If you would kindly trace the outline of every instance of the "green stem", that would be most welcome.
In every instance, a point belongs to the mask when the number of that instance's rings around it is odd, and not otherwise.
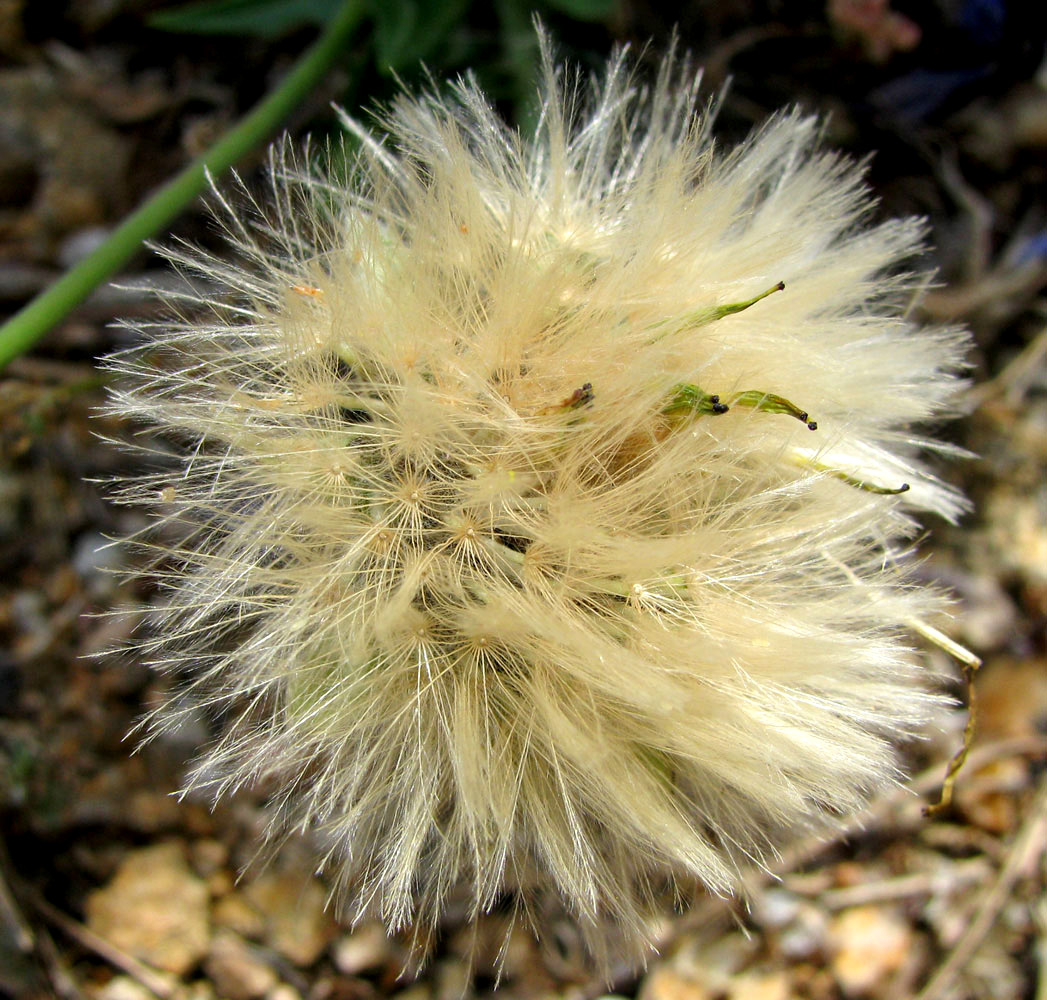
[[[241,120],[228,134],[164,185],[115,229],[104,244],[64,275],[0,327],[0,368],[28,349],[102,283],[114,275],[136,253],[143,242],[170,223],[208,185],[208,176],[222,173],[272,134],[301,100],[323,79],[343,49],[365,10],[364,0],[346,0],[339,12],[276,89]]]
[[[796,464],[812,470],[825,473],[841,481],[854,488],[867,492],[880,495],[899,495],[909,491],[910,487],[909,483],[903,483],[898,487],[889,487],[875,484],[848,473],[840,469],[798,452],[793,452],[792,461]]]
[[[808,412],[799,408],[788,400],[775,394],[756,390],[750,390],[734,394],[729,401],[729,405],[734,405],[746,407],[760,411],[772,413],[779,413],[789,415],[805,423],[810,430],[817,430],[817,423],[809,418]]]
[[[747,300],[723,305],[705,308],[688,313],[681,317],[663,320],[648,326],[649,330],[662,330],[654,338],[655,342],[673,332],[705,326],[733,314],[744,311],[771,295],[785,289],[785,283],[780,281],[769,289]]]

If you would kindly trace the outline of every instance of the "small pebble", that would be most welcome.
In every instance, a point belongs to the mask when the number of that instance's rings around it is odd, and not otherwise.
[[[791,960],[818,960],[826,947],[828,930],[828,921],[824,912],[811,902],[800,902],[793,920],[783,929],[779,942],[779,947],[784,956]]]
[[[662,967],[654,970],[646,976],[641,988],[640,1000],[712,1000],[715,994],[702,984],[684,976],[670,968]]]
[[[901,967],[913,945],[911,927],[887,907],[871,906],[854,907],[839,914],[831,923],[830,938],[835,950],[831,965],[833,974],[846,996],[867,996],[873,994],[889,975]]]
[[[326,910],[327,891],[316,878],[289,871],[265,873],[242,890],[246,898],[265,918],[264,940],[267,944],[298,967],[308,967],[318,960],[337,933],[337,926]]]
[[[284,983],[279,983],[266,994],[265,1000],[302,1000],[302,995],[296,988]]]
[[[279,979],[275,971],[259,957],[255,953],[240,936],[229,930],[220,929],[215,933],[204,967],[218,994],[227,1000],[258,1000],[279,984]]]
[[[151,991],[129,976],[117,975],[92,993],[93,1000],[155,1000],[155,996]]]
[[[790,986],[787,974],[782,971],[772,973],[766,974],[746,973],[735,978],[727,992],[727,1000],[790,1000]]]
[[[217,899],[212,908],[212,918],[215,924],[235,932],[246,938],[258,940],[264,936],[266,928],[266,921],[259,909],[246,899],[242,892],[234,891]]]
[[[205,884],[187,865],[185,845],[179,841],[169,841],[132,851],[126,856],[109,883],[87,896],[86,907],[88,927],[117,947],[158,968],[180,975],[190,971],[206,953],[209,939],[208,892]]]
[[[377,923],[368,923],[360,926],[349,934],[341,938],[334,944],[332,956],[335,967],[341,972],[347,975],[355,975],[370,969],[380,968],[390,958],[390,944],[383,927]]]
[[[753,906],[753,919],[765,929],[777,929],[785,926],[795,919],[800,909],[800,901],[796,894],[784,889],[768,889],[755,900]]]

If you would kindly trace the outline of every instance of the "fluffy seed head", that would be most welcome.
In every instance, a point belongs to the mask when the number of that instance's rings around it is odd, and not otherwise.
[[[510,895],[525,906],[543,892],[558,894],[599,951],[611,925],[642,950],[649,916],[667,887],[731,891],[741,862],[762,858],[799,826],[851,811],[893,774],[891,739],[915,731],[929,707],[901,624],[936,607],[937,597],[908,583],[899,559],[921,507],[952,518],[962,504],[919,464],[927,443],[911,429],[942,411],[964,344],[956,332],[915,331],[902,315],[916,281],[898,268],[920,240],[914,221],[867,225],[870,199],[854,166],[817,147],[818,123],[795,112],[778,116],[730,154],[714,150],[687,66],[671,58],[653,88],[636,86],[621,55],[589,86],[566,84],[546,57],[541,121],[534,141],[508,130],[468,79],[445,96],[402,97],[385,116],[383,142],[346,119],[360,146],[345,180],[279,148],[272,156],[269,200],[219,205],[236,261],[175,249],[169,257],[219,290],[189,296],[177,318],[142,329],[141,344],[108,360],[124,377],[110,407],[180,443],[173,462],[124,486],[124,498],[157,511],[146,544],[169,594],[143,647],[160,667],[185,679],[177,697],[150,721],[158,730],[203,707],[223,716],[223,728],[188,780],[217,794],[260,781],[273,790],[273,837],[296,827],[318,830],[345,910],[378,913],[392,927],[433,927],[451,890],[465,886],[477,914]]]

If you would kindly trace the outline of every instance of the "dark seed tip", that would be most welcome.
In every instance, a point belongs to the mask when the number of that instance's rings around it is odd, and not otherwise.
[[[910,484],[904,482],[898,490],[899,493],[906,492],[910,490]]]
[[[808,421],[807,426],[809,430],[813,431],[817,430],[818,426],[817,421]]]
[[[714,413],[719,414],[728,412],[729,408],[728,404],[718,403],[714,403],[712,407]]]
[[[777,290],[781,291],[785,289],[785,285],[784,281],[779,281],[777,285],[776,286]]]
[[[709,397],[710,403],[714,405],[719,403],[720,399],[719,395],[715,394]]]

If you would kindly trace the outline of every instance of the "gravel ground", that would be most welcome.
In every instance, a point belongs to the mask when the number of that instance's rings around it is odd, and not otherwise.
[[[710,94],[732,79],[721,113],[723,136],[736,138],[780,104],[797,101],[828,115],[827,141],[860,156],[877,149],[869,174],[888,214],[917,212],[929,219],[929,258],[940,278],[918,307],[926,321],[963,323],[974,333],[973,378],[951,435],[975,456],[943,470],[976,504],[959,527],[929,523],[922,572],[958,598],[951,636],[984,659],[976,680],[978,731],[949,808],[926,818],[967,720],[963,707],[944,715],[926,740],[903,750],[912,779],[828,839],[796,843],[767,871],[753,871],[744,902],[697,897],[686,913],[665,918],[658,955],[641,974],[618,969],[610,985],[594,977],[570,920],[550,911],[539,944],[520,928],[512,930],[499,991],[503,997],[592,999],[608,992],[654,1000],[1047,998],[1047,647],[1047,64],[1043,64],[1044,19],[1019,3],[879,3],[850,0],[788,5],[736,0],[663,11],[653,3],[626,4],[597,26],[554,22],[572,50],[598,53],[615,39],[653,37],[656,52],[676,19],[682,41],[705,66]],[[420,974],[401,974],[406,945],[374,925],[342,926],[329,917],[307,840],[292,841],[265,867],[253,857],[265,815],[260,791],[220,806],[174,797],[187,761],[208,735],[188,728],[136,752],[128,733],[164,684],[131,658],[105,653],[126,638],[154,595],[149,581],[123,581],[123,552],[105,543],[138,527],[137,515],[108,506],[96,481],[120,471],[125,459],[98,439],[129,431],[95,416],[104,388],[91,362],[119,338],[113,318],[150,315],[154,303],[142,286],[172,281],[144,252],[116,289],[102,290],[0,378],[0,994],[14,998],[352,1000],[396,994],[404,1000],[448,1000],[491,992],[507,918],[495,912],[475,927],[451,911],[431,962]],[[11,311],[92,247],[143,196],[243,112],[308,39],[308,31],[278,39],[237,41],[242,58],[231,66],[222,39],[161,36],[144,25],[148,4],[76,0],[66,4],[0,2],[0,307]],[[458,32],[498,72],[498,39],[482,12]],[[300,112],[293,128],[329,128],[326,102],[344,92],[337,77]],[[960,665],[930,645],[923,654],[962,703],[967,695]],[[389,78],[365,67],[351,97],[389,91]],[[190,239],[212,239],[196,209],[175,226]],[[479,956],[472,976],[465,957],[475,937]]]

